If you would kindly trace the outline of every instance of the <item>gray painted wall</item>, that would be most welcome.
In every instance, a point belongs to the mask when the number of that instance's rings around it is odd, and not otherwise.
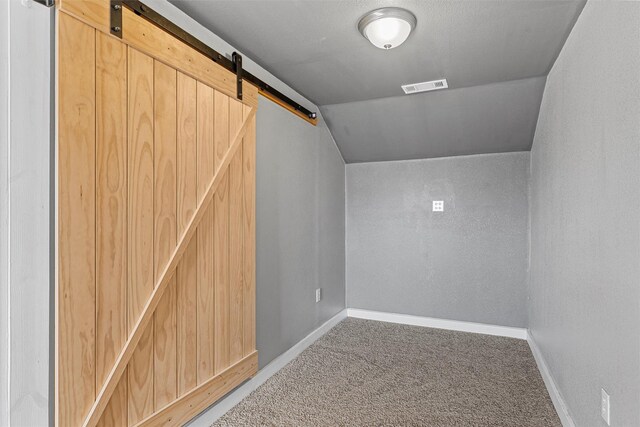
[[[317,128],[311,125],[271,102],[261,97],[257,115],[257,243],[257,345],[259,353],[259,367],[263,366],[298,342],[318,326],[345,308],[345,265],[344,246],[345,224],[345,172],[344,161],[320,114]],[[236,49],[165,0],[146,0],[146,4],[222,53],[230,54]],[[243,57],[243,67],[295,100],[317,112],[317,107],[247,57]],[[315,290],[318,286],[324,290],[321,303],[315,304]]]
[[[0,124],[1,133],[0,154],[0,425],[23,426],[43,426],[49,424],[50,380],[50,299],[52,282],[51,267],[50,211],[51,117],[51,48],[52,10],[31,1],[9,0],[0,5],[0,20],[5,20],[1,35],[0,96],[2,102]]]
[[[257,121],[257,339],[260,368],[298,342],[314,329],[345,308],[345,165],[324,122],[315,128],[266,99],[260,97]],[[315,303],[315,288],[322,288],[322,301]]]
[[[9,121],[9,104],[8,100],[9,88],[9,72],[8,68],[9,60],[9,2],[2,2],[0,6],[0,57],[0,343],[8,343],[10,322],[9,309],[9,238],[9,169],[9,142],[10,138],[8,125]],[[0,425],[9,425],[9,377],[10,373],[9,364],[9,345],[0,345]]]
[[[577,426],[605,425],[599,415],[600,388],[604,388],[611,396],[611,426],[640,426],[640,267],[640,79],[640,2],[589,1],[584,9],[548,78],[531,156],[531,236],[530,329]]]
[[[526,290],[528,251],[528,176],[529,152],[520,152],[410,161],[352,164],[347,165],[347,301],[348,307],[518,327],[526,327]],[[444,200],[444,212],[432,212],[432,200]]]

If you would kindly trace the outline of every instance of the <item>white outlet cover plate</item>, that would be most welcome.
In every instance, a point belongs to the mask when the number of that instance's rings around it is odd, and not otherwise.
[[[319,289],[316,289],[316,303],[320,302],[321,298],[321,288],[317,288]]]
[[[442,201],[435,201],[435,199],[432,203],[432,208],[433,212],[443,212],[444,210],[444,202]]]

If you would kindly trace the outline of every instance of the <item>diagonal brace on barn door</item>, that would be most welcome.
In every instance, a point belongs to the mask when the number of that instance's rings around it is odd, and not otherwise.
[[[220,167],[210,182],[205,194],[195,212],[191,220],[182,235],[166,266],[156,282],[153,290],[121,351],[98,393],[96,399],[83,423],[83,427],[96,427],[131,358],[164,293],[172,278],[178,264],[184,254],[219,186],[231,162],[242,143],[244,137],[255,116],[256,108],[254,107],[248,115],[225,156]]]

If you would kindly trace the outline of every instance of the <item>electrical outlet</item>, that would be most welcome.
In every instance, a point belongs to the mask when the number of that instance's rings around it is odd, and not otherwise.
[[[442,201],[435,201],[435,199],[432,203],[432,208],[433,212],[443,212],[444,210],[444,202]]]
[[[321,294],[321,288],[317,288],[315,292],[315,297],[316,303],[320,302],[321,300],[322,295]]]
[[[604,389],[601,389],[601,416],[607,424],[608,425],[610,425],[610,397]]]

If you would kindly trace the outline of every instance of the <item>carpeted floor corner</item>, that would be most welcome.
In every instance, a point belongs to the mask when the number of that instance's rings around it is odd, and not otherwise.
[[[348,318],[335,327],[215,423],[214,426],[518,426],[561,426],[560,422],[526,341],[514,339]]]

